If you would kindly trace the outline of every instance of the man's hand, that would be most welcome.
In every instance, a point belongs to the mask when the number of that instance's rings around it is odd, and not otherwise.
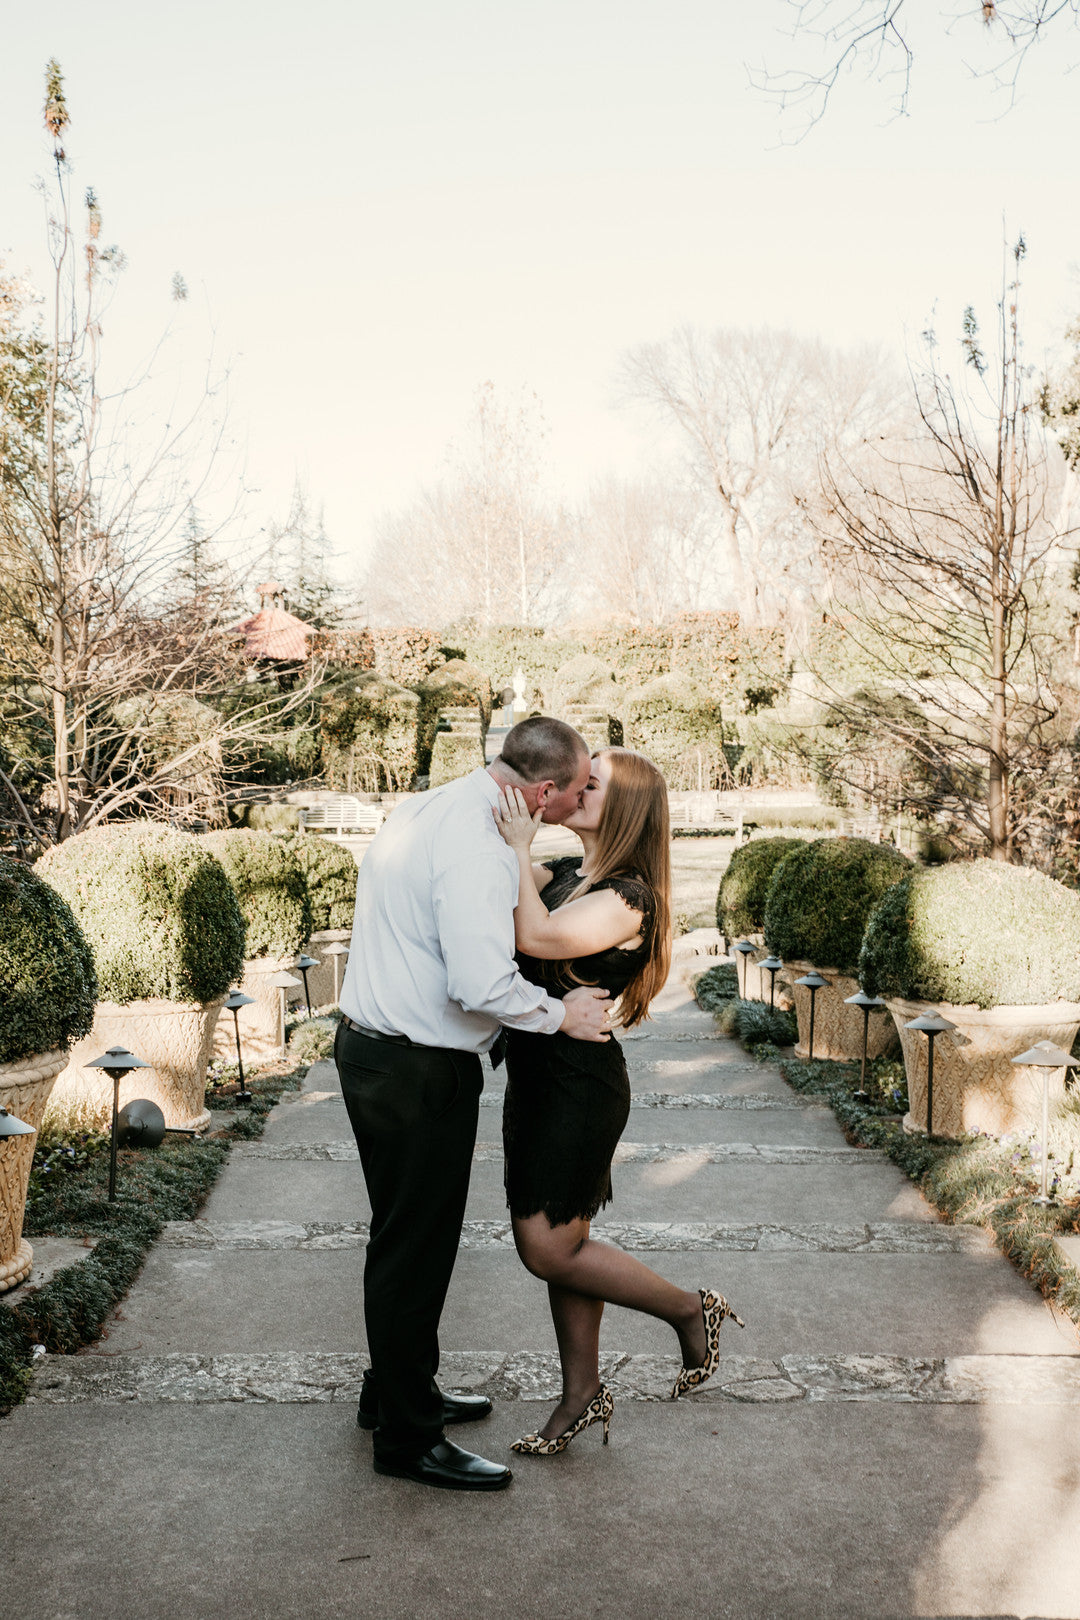
[[[608,1021],[611,1009],[609,991],[583,985],[564,996],[565,1017],[559,1031],[573,1039],[595,1041],[608,1041],[610,1037],[610,1027]]]

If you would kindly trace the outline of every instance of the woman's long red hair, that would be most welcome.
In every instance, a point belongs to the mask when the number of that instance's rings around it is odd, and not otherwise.
[[[642,879],[653,892],[655,911],[646,960],[619,998],[617,1024],[629,1028],[647,1017],[650,1004],[665,982],[670,968],[672,939],[670,837],[667,785],[660,771],[646,755],[620,746],[596,751],[611,760],[611,773],[600,817],[593,861],[588,876],[568,898],[576,898],[609,877],[634,875]]]

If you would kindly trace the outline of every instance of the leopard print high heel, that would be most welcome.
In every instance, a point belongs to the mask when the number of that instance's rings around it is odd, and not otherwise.
[[[703,1363],[693,1369],[683,1366],[672,1389],[671,1397],[672,1401],[704,1383],[716,1370],[720,1361],[720,1329],[725,1318],[729,1317],[742,1328],[746,1324],[733,1310],[722,1294],[710,1289],[699,1289],[706,1336],[706,1357]]]
[[[510,1449],[516,1453],[535,1456],[548,1456],[561,1453],[577,1435],[598,1421],[603,1422],[603,1444],[607,1446],[609,1439],[609,1428],[614,1406],[612,1394],[606,1385],[602,1385],[598,1393],[575,1422],[554,1439],[546,1439],[535,1433],[522,1437],[511,1444]]]

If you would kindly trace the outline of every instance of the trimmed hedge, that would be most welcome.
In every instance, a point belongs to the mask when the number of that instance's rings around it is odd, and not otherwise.
[[[418,771],[423,771],[437,712],[432,701],[379,675],[362,673],[322,697],[319,724],[322,737],[326,781],[333,789],[349,791],[411,790]]]
[[[311,833],[299,833],[286,841],[304,873],[312,921],[312,932],[330,929],[352,928],[356,892],[357,864],[351,853],[340,845]]]
[[[787,837],[771,837],[751,840],[733,852],[719,887],[716,905],[717,928],[729,939],[763,931],[767,893],[772,876],[779,862],[800,845],[800,840]]]
[[[246,954],[249,958],[286,956],[299,953],[310,936],[312,915],[305,875],[289,841],[264,832],[242,829],[203,834],[199,841],[218,858],[227,873],[247,929]]]
[[[721,710],[707,692],[687,677],[667,674],[628,694],[623,711],[626,745],[646,753],[660,769],[672,789],[716,786],[727,769],[722,750],[723,740]],[[699,783],[699,762],[703,779]]]
[[[68,903],[36,873],[0,854],[0,1005],[4,1010],[0,1026],[0,1062],[12,1062],[59,1048],[66,1048],[91,1029],[98,990],[92,952]]]
[[[69,839],[43,855],[36,868],[70,905],[92,951],[101,998],[121,1004],[150,997],[185,1003],[205,1003],[226,992],[240,973],[245,947],[244,921],[228,877],[208,840],[146,822],[107,825]]]
[[[869,916],[885,892],[911,872],[910,860],[891,847],[856,838],[824,838],[796,845],[775,868],[767,893],[764,929],[766,947],[786,961],[803,959],[848,975],[857,972],[861,945]]]
[[[912,872],[882,899],[869,919],[859,964],[860,979],[867,993],[988,1008],[1001,1005],[1037,1005],[1061,999],[1080,1003],[1080,894],[1033,869],[979,858]]]
[[[484,751],[479,737],[449,732],[438,732],[432,752],[429,786],[433,788],[457,779],[474,771],[485,764]]]

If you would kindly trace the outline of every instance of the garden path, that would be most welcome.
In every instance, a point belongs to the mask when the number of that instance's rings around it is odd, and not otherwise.
[[[604,1317],[605,1368],[617,1396],[609,1449],[591,1431],[553,1461],[518,1460],[512,1490],[489,1498],[437,1492],[372,1474],[369,1437],[352,1424],[363,1346],[361,1287],[366,1200],[332,1064],[315,1064],[302,1091],[276,1108],[262,1141],[236,1147],[200,1221],[170,1227],[99,1345],[79,1356],[46,1358],[28,1403],[3,1424],[4,1614],[11,1620],[203,1620],[224,1615],[276,1620],[567,1620],[586,1615],[606,1620],[836,1620],[920,1616],[1077,1616],[1080,1374],[1076,1335],[975,1231],[945,1226],[888,1160],[847,1146],[832,1117],[716,1031],[675,972],[646,1031],[626,1038],[635,1101],[616,1173],[616,1201],[595,1225],[688,1288],[711,1283],[729,1295],[749,1326],[725,1328],[727,1360],[710,1386],[676,1406],[662,1399],[676,1368],[669,1329],[614,1308]],[[488,1075],[462,1252],[444,1319],[444,1382],[493,1394],[494,1417],[456,1437],[501,1460],[512,1437],[535,1426],[557,1391],[557,1365],[543,1289],[516,1262],[501,1191],[498,1077]]]

